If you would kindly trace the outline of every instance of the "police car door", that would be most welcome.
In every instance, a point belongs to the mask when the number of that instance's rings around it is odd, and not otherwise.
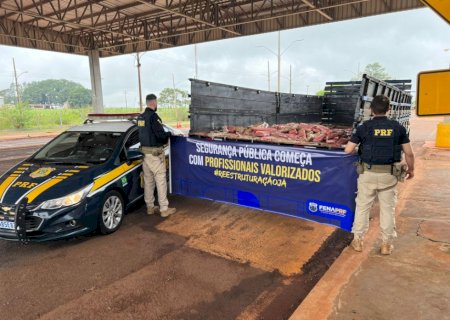
[[[142,165],[138,165],[135,170],[130,171],[127,175],[122,178],[121,184],[126,195],[128,199],[128,205],[142,197],[143,197],[143,189],[141,185],[141,179]],[[133,128],[128,134],[126,138],[119,157],[121,163],[124,163],[128,161],[126,155],[128,151],[133,150],[139,150],[140,145],[138,132],[137,128]]]

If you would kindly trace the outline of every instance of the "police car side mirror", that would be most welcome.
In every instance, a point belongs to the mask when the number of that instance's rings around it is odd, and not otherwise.
[[[135,161],[144,159],[145,155],[141,152],[137,150],[129,150],[127,153],[127,164],[130,164]]]

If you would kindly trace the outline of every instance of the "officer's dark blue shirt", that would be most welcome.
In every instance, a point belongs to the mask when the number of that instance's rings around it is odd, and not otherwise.
[[[396,121],[390,120],[385,116],[377,116],[370,120],[366,121],[357,128],[350,141],[356,144],[360,144],[358,152],[362,161],[369,164],[390,164],[401,161],[401,154],[402,150],[401,145],[410,142],[406,128]]]
[[[160,118],[155,111],[147,107],[144,112],[137,118],[137,124],[139,128],[139,138],[142,146],[147,147],[160,147],[168,143],[168,139],[172,134],[169,132],[165,132]]]

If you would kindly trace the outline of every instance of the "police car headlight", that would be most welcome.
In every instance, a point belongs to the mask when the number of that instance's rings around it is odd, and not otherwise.
[[[91,183],[91,184],[75,192],[64,197],[59,198],[46,201],[41,204],[37,209],[53,210],[56,209],[69,206],[74,205],[82,201],[87,195],[91,189],[93,185],[93,183]]]

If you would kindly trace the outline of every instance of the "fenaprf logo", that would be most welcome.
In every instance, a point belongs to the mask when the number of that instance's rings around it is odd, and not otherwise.
[[[318,211],[318,204],[314,202],[309,202],[309,209],[311,212],[315,212],[314,213]]]
[[[311,214],[319,214],[337,216],[341,217],[345,217],[349,211],[349,209],[344,206],[338,204],[325,202],[316,200],[308,200],[307,203],[306,208],[307,206],[307,212]]]

